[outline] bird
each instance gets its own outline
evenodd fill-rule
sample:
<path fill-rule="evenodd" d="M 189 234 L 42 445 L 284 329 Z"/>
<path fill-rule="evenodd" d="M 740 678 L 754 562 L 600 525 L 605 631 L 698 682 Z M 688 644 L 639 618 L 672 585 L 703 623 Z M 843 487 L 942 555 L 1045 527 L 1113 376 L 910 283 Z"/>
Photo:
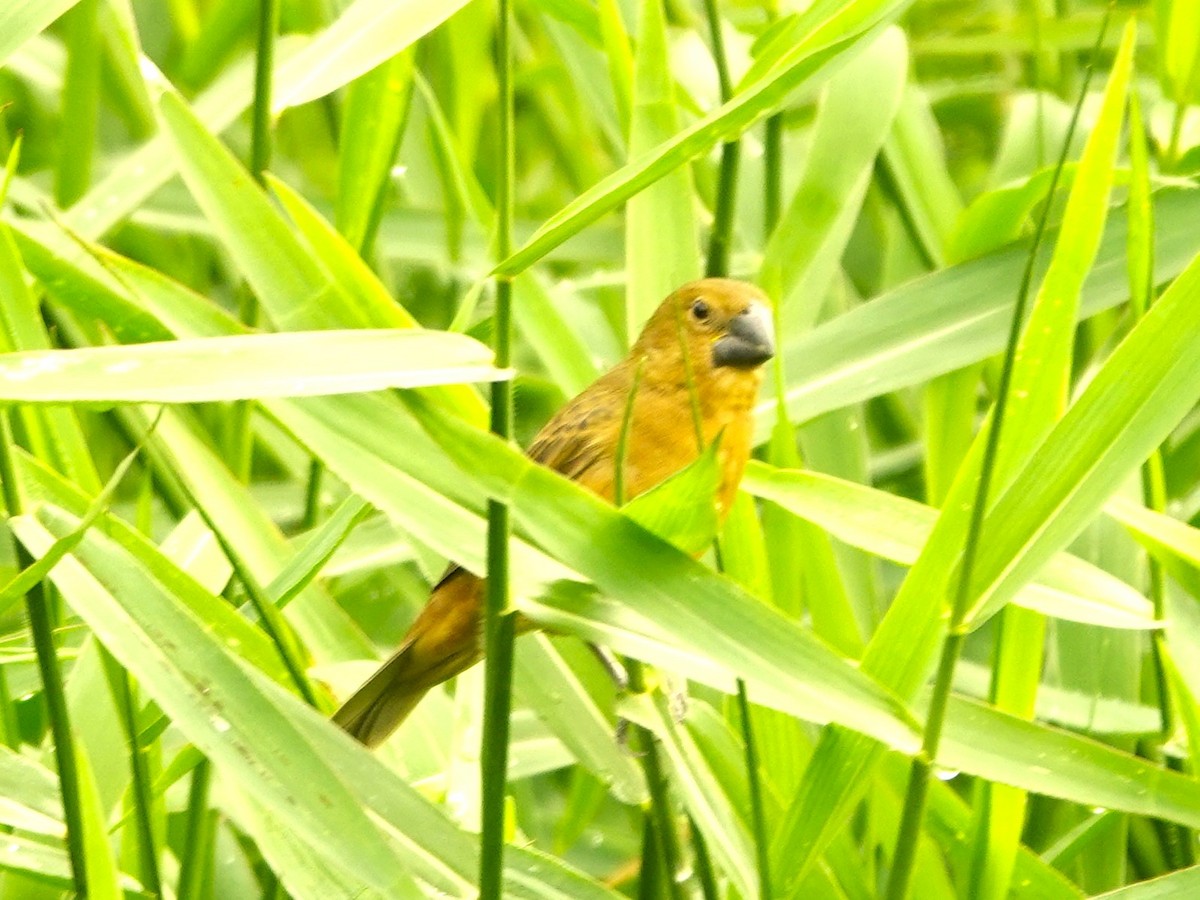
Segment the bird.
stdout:
<path fill-rule="evenodd" d="M 680 286 L 652 313 L 626 358 L 569 401 L 536 435 L 526 455 L 609 501 L 628 500 L 649 490 L 697 459 L 703 449 L 717 439 L 721 475 L 714 501 L 720 518 L 729 510 L 752 447 L 752 412 L 762 378 L 762 367 L 775 353 L 770 302 L 762 290 L 747 282 L 723 278 L 706 278 Z M 367 747 L 377 746 L 393 733 L 430 689 L 482 660 L 485 579 L 452 563 L 409 629 L 398 650 L 335 713 L 332 720 Z M 615 498 L 617 456 L 621 455 L 623 498 Z M 626 434 L 624 453 L 617 453 L 623 430 Z M 534 627 L 523 619 L 519 631 Z"/>

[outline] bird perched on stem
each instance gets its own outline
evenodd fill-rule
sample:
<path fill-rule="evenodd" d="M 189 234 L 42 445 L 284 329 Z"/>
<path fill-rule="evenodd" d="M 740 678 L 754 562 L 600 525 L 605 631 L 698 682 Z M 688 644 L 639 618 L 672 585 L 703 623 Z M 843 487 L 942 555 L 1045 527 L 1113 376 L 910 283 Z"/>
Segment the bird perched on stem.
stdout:
<path fill-rule="evenodd" d="M 527 455 L 611 501 L 615 500 L 618 456 L 624 461 L 620 479 L 625 501 L 647 491 L 690 464 L 718 435 L 721 478 L 716 498 L 719 515 L 724 515 L 732 502 L 751 448 L 751 414 L 761 380 L 761 365 L 774 355 L 771 314 L 765 295 L 750 283 L 715 278 L 688 283 L 671 294 L 652 315 L 627 357 L 563 407 L 536 436 Z M 376 746 L 395 730 L 429 689 L 477 663 L 483 655 L 482 622 L 484 579 L 454 565 L 436 586 L 396 653 L 336 713 L 333 720 L 365 745 Z M 624 414 L 632 391 L 632 408 L 627 429 Z M 625 429 L 624 454 L 617 451 Z"/>

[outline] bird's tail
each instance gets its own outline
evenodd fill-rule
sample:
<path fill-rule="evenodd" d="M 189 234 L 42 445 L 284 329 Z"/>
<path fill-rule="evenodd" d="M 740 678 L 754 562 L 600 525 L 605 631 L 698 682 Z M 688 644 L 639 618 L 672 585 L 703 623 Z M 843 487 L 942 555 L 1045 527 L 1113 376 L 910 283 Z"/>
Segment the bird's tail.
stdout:
<path fill-rule="evenodd" d="M 400 648 L 333 716 L 333 721 L 369 748 L 382 743 L 405 719 L 429 689 L 477 663 L 482 658 L 481 623 L 483 581 L 462 569 L 453 569 L 435 588 L 428 603 L 410 629 Z"/>

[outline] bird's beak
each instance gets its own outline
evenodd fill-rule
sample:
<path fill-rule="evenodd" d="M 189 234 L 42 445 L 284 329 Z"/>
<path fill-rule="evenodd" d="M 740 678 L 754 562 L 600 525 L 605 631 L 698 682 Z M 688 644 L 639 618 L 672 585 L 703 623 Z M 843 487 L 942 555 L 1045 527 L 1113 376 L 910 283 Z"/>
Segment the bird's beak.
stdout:
<path fill-rule="evenodd" d="M 765 304 L 753 302 L 731 321 L 725 334 L 713 343 L 713 364 L 718 367 L 755 368 L 774 356 L 773 326 L 770 310 Z"/>

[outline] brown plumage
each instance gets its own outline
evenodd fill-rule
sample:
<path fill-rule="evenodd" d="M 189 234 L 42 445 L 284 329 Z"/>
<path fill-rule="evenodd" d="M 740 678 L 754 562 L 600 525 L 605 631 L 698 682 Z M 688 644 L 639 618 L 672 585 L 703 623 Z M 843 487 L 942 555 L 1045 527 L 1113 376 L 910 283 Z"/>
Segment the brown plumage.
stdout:
<path fill-rule="evenodd" d="M 614 500 L 615 461 L 625 408 L 639 368 L 641 372 L 627 440 L 624 475 L 625 500 L 645 492 L 695 460 L 699 453 L 697 418 L 704 446 L 721 434 L 722 479 L 716 501 L 722 516 L 731 504 L 751 448 L 751 413 L 761 380 L 761 365 L 773 355 L 770 313 L 764 294 L 752 285 L 728 279 L 707 279 L 687 284 L 671 294 L 650 318 L 628 357 L 565 405 L 536 436 L 527 455 L 609 500 Z M 399 650 L 336 713 L 333 720 L 363 743 L 374 747 L 394 731 L 429 689 L 475 664 L 482 656 L 483 579 L 454 565 L 433 590 L 429 602 L 412 625 Z"/>

